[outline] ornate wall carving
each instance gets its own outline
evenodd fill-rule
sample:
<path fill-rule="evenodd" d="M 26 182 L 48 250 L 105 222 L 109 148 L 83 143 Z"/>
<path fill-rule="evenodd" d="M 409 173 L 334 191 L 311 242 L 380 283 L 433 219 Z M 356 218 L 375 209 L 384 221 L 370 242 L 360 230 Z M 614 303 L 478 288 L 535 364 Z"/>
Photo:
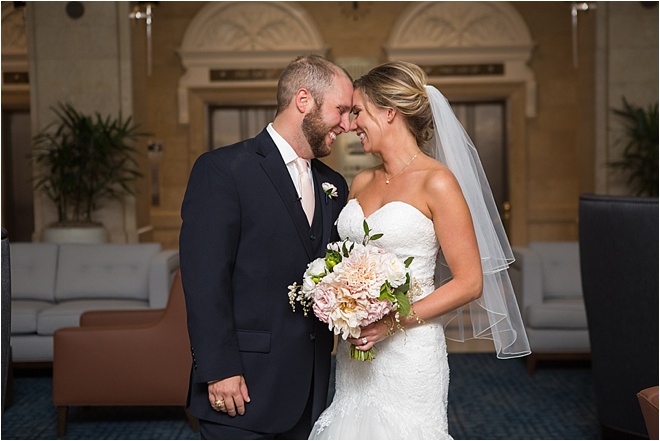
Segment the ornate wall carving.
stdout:
<path fill-rule="evenodd" d="M 25 8 L 15 8 L 12 2 L 2 2 L 1 40 L 2 44 L 2 87 L 3 91 L 10 90 L 14 91 L 18 90 L 29 89 L 27 74 L 28 70 L 28 50 L 25 20 L 23 14 Z M 13 80 L 7 84 L 7 79 Z"/>
<path fill-rule="evenodd" d="M 4 54 L 6 50 L 11 53 L 20 53 L 27 54 L 27 40 L 25 30 L 25 22 L 23 16 L 23 11 L 3 2 L 2 7 L 2 49 Z"/>
<path fill-rule="evenodd" d="M 500 2 L 426 2 L 406 14 L 391 33 L 390 45 L 401 48 L 406 47 L 413 48 L 484 47 L 518 45 L 524 46 L 531 44 L 531 38 L 524 22 L 520 16 L 510 6 Z"/>
<path fill-rule="evenodd" d="M 264 2 L 225 2 L 213 4 L 204 9 L 192 20 L 182 45 L 182 51 L 188 52 L 198 50 L 217 52 L 282 50 L 282 48 L 303 50 L 308 49 L 317 49 L 321 44 L 318 34 L 308 23 L 300 20 L 300 13 L 287 4 Z"/>
<path fill-rule="evenodd" d="M 528 27 L 516 9 L 507 2 L 417 2 L 406 10 L 394 25 L 385 49 L 389 60 L 403 60 L 426 66 L 444 66 L 434 81 L 445 84 L 453 84 L 521 82 L 525 83 L 527 92 L 525 113 L 527 117 L 534 117 L 536 113 L 536 80 L 528 65 L 534 45 Z M 479 69 L 475 67 L 488 65 Z"/>

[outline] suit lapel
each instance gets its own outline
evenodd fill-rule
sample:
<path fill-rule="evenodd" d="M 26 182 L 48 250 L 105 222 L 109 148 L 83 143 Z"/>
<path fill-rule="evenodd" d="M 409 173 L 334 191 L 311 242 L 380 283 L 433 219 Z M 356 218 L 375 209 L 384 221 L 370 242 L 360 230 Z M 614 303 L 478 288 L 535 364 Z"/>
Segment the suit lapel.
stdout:
<path fill-rule="evenodd" d="M 324 182 L 324 178 L 318 170 L 316 164 L 318 160 L 314 159 L 312 162 L 312 171 L 314 179 L 315 196 L 317 201 L 317 207 L 321 207 L 323 226 L 322 244 L 327 244 L 330 240 L 332 228 L 332 212 L 329 199 L 322 189 L 322 183 Z"/>
<path fill-rule="evenodd" d="M 274 143 L 265 130 L 256 138 L 261 142 L 258 142 L 256 153 L 262 156 L 261 166 L 270 179 L 279 194 L 291 217 L 297 231 L 308 255 L 310 262 L 314 256 L 311 241 L 309 235 L 310 228 L 293 182 L 280 154 Z"/>

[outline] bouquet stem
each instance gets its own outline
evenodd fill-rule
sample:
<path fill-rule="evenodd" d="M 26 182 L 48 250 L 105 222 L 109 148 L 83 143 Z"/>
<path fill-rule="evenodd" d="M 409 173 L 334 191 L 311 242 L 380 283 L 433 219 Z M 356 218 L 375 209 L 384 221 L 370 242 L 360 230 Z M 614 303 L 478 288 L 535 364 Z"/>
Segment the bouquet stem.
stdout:
<path fill-rule="evenodd" d="M 374 349 L 373 347 L 366 351 L 361 350 L 357 349 L 356 345 L 351 344 L 349 352 L 349 357 L 352 359 L 362 361 L 372 361 L 375 357 Z"/>

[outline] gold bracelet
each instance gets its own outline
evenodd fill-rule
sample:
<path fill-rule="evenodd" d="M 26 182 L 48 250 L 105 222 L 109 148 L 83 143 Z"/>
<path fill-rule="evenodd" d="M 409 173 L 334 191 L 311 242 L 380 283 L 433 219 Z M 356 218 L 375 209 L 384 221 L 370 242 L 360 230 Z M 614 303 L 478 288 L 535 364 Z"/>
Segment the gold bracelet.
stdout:
<path fill-rule="evenodd" d="M 387 329 L 387 331 L 386 335 L 389 336 L 393 335 L 395 332 L 394 325 L 394 321 L 395 320 L 391 319 L 388 324 L 387 318 L 389 315 L 383 319 L 383 321 L 386 325 Z"/>
<path fill-rule="evenodd" d="M 411 308 L 409 316 L 410 317 L 415 318 L 418 324 L 422 325 L 425 324 L 424 320 L 421 319 L 416 313 L 412 307 Z"/>

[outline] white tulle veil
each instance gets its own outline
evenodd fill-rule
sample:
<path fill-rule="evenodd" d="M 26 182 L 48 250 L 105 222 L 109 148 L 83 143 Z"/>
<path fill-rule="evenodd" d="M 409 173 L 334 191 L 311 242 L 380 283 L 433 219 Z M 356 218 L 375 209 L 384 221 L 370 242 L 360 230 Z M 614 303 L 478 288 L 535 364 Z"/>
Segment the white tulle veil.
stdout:
<path fill-rule="evenodd" d="M 476 338 L 493 340 L 498 358 L 508 358 L 524 356 L 530 354 L 530 347 L 507 269 L 514 258 L 485 174 L 475 147 L 445 98 L 438 89 L 432 86 L 425 86 L 432 110 L 435 130 L 434 137 L 430 140 L 429 147 L 435 158 L 447 166 L 457 178 L 471 213 L 482 262 L 483 276 L 483 293 L 480 298 L 456 310 L 442 316 L 445 332 L 448 339 L 459 341 Z M 436 272 L 436 285 L 441 285 L 453 277 L 440 250 Z"/>

